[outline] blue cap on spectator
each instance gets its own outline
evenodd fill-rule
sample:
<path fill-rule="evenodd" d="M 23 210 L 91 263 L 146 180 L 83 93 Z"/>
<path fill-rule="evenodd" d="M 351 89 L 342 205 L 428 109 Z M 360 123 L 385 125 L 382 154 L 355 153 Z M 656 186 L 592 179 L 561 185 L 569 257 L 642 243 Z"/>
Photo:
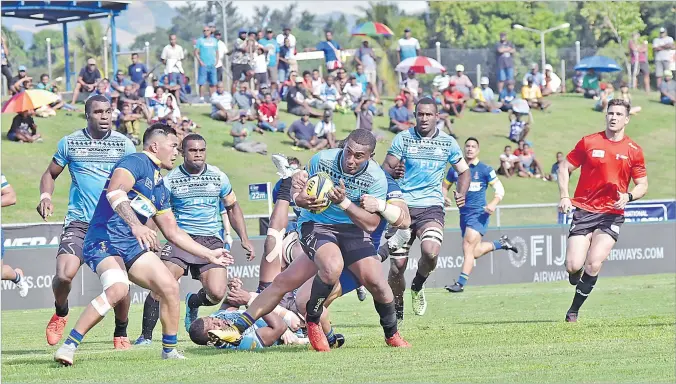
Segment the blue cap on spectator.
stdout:
<path fill-rule="evenodd" d="M 244 28 L 240 28 L 238 32 L 238 35 L 243 33 L 247 33 L 247 30 Z"/>
<path fill-rule="evenodd" d="M 290 26 L 286 25 L 285 24 L 282 28 L 283 31 L 287 30 L 291 30 Z"/>
<path fill-rule="evenodd" d="M 407 27 L 408 28 L 405 28 L 404 32 L 411 32 L 411 29 Z"/>
<path fill-rule="evenodd" d="M 28 70 L 27 69 L 26 66 L 22 65 L 21 64 L 18 68 L 18 70 L 19 72 L 24 71 Z"/>

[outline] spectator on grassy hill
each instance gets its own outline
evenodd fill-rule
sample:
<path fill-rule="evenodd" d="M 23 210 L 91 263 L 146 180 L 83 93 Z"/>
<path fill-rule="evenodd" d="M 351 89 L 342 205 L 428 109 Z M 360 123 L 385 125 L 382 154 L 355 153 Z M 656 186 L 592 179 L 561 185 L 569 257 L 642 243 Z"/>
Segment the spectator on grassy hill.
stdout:
<path fill-rule="evenodd" d="M 270 93 L 266 93 L 264 96 L 264 100 L 258 107 L 258 127 L 262 128 L 262 129 L 274 132 L 283 132 L 286 127 L 286 123 L 279 121 L 278 114 L 277 104 L 274 102 Z"/>
<path fill-rule="evenodd" d="M 414 71 L 409 70 L 407 74 L 407 78 L 403 81 L 403 85 L 408 89 L 413 97 L 414 104 L 418 99 L 421 96 L 423 91 L 418 80 Z"/>
<path fill-rule="evenodd" d="M 507 35 L 505 32 L 501 32 L 499 41 L 495 46 L 497 58 L 498 78 L 498 93 L 501 93 L 505 82 L 514 80 L 514 67 L 513 56 L 516 52 L 514 44 L 510 41 L 507 40 Z"/>
<path fill-rule="evenodd" d="M 232 105 L 233 101 L 233 97 L 225 88 L 223 82 L 217 83 L 216 91 L 211 95 L 210 100 L 212 109 L 210 116 L 214 120 L 227 122 L 236 119 L 238 115 L 237 111 L 235 111 Z"/>
<path fill-rule="evenodd" d="M 298 116 L 304 116 L 306 113 L 313 117 L 318 117 L 322 116 L 322 112 L 311 107 L 309 103 L 310 99 L 302 87 L 303 79 L 302 77 L 296 77 L 296 84 L 288 89 L 286 98 L 287 104 L 287 111 L 292 114 Z"/>
<path fill-rule="evenodd" d="M 655 65 L 656 70 L 655 74 L 657 81 L 657 86 L 659 89 L 666 70 L 674 70 L 673 66 L 674 64 L 674 51 L 676 47 L 674 44 L 674 40 L 672 37 L 668 36 L 666 28 L 661 27 L 659 31 L 659 36 L 653 40 L 653 49 Z"/>
<path fill-rule="evenodd" d="M 75 104 L 81 91 L 82 92 L 90 93 L 93 92 L 96 88 L 101 79 L 101 74 L 96 65 L 96 60 L 90 57 L 87 61 L 87 65 L 80 70 L 73 93 L 71 104 Z"/>
<path fill-rule="evenodd" d="M 321 142 L 316 135 L 314 125 L 309 120 L 310 115 L 306 112 L 305 112 L 300 119 L 293 122 L 287 132 L 288 137 L 293 141 L 295 147 L 307 149 L 311 149 L 320 148 L 326 146 L 327 142 Z"/>
<path fill-rule="evenodd" d="M 224 80 L 224 58 L 228 53 L 227 45 L 222 41 L 222 35 L 220 31 L 214 31 L 214 37 L 217 42 L 217 47 L 216 66 L 215 64 L 217 81 L 219 82 Z"/>
<path fill-rule="evenodd" d="M 614 98 L 614 88 L 612 83 L 600 83 L 600 89 L 601 91 L 597 100 L 593 108 L 594 111 L 606 113 L 608 102 Z"/>
<path fill-rule="evenodd" d="M 288 38 L 284 38 L 282 44 L 280 45 L 278 58 L 279 62 L 277 67 L 278 73 L 278 78 L 280 82 L 284 82 L 289 78 L 290 66 L 290 62 L 292 58 L 293 54 L 290 45 L 290 41 Z"/>
<path fill-rule="evenodd" d="M 533 85 L 538 87 L 542 92 L 545 84 L 545 80 L 543 74 L 539 71 L 539 67 L 537 63 L 532 63 L 530 67 L 530 72 L 526 73 L 523 78 L 523 84 L 527 83 L 528 79 L 532 79 Z"/>
<path fill-rule="evenodd" d="M 248 50 L 249 40 L 247 37 L 247 32 L 243 27 L 238 32 L 238 37 L 234 44 L 233 49 L 231 52 L 232 58 L 231 68 L 233 81 L 231 90 L 234 94 L 237 88 L 237 84 L 241 81 L 248 81 L 253 75 L 253 69 L 250 64 L 251 64 L 248 57 Z"/>
<path fill-rule="evenodd" d="M 125 87 L 123 92 L 118 99 L 117 109 L 122 112 L 124 104 L 129 104 L 131 108 L 131 113 L 136 114 L 141 114 L 149 123 L 151 116 L 151 114 L 146 101 L 134 92 L 134 86 L 130 84 Z M 154 97 L 154 90 L 151 97 Z"/>
<path fill-rule="evenodd" d="M 536 160 L 534 152 L 530 149 L 530 145 L 526 143 L 523 144 L 523 149 L 519 155 L 519 171 L 518 175 L 521 177 L 534 178 L 541 178 L 543 174 L 542 169 L 539 162 Z"/>
<path fill-rule="evenodd" d="M 18 68 L 18 75 L 12 78 L 9 84 L 10 92 L 12 95 L 24 91 L 26 88 L 26 82 L 33 79 L 27 75 L 27 68 L 21 64 Z"/>
<path fill-rule="evenodd" d="M 9 60 L 9 50 L 5 40 L 4 31 L 0 38 L 0 54 L 2 75 L 5 77 L 6 85 L 11 95 L 12 93 L 10 88 L 12 84 L 12 77 L 11 64 Z"/>
<path fill-rule="evenodd" d="M 620 87 L 621 96 L 624 101 L 628 103 L 631 107 L 630 111 L 630 115 L 635 115 L 639 113 L 642 109 L 640 106 L 633 106 L 632 101 L 632 97 L 629 91 L 629 87 L 627 83 L 623 82 Z"/>
<path fill-rule="evenodd" d="M 280 93 L 281 98 L 285 100 L 288 94 L 289 89 L 294 86 L 296 85 L 295 80 L 297 79 L 298 75 L 296 71 L 290 71 L 287 79 L 283 81 L 281 88 Z"/>
<path fill-rule="evenodd" d="M 593 69 L 589 69 L 584 76 L 582 82 L 582 88 L 585 98 L 593 98 L 599 95 L 600 87 L 600 82 L 598 77 Z"/>
<path fill-rule="evenodd" d="M 650 92 L 650 67 L 648 61 L 648 42 L 646 39 L 642 44 L 640 41 L 640 33 L 634 32 L 631 39 L 628 44 L 632 71 L 632 81 L 634 88 L 638 88 L 638 76 L 642 74 L 644 88 L 645 92 Z"/>
<path fill-rule="evenodd" d="M 321 100 L 321 91 L 322 87 L 325 83 L 324 79 L 320 76 L 320 73 L 318 69 L 314 69 L 312 72 L 311 83 L 311 95 L 316 99 Z"/>
<path fill-rule="evenodd" d="M 174 33 L 169 36 L 169 43 L 163 49 L 161 55 L 161 60 L 165 66 L 164 73 L 170 76 L 169 82 L 174 81 L 179 85 L 181 77 L 184 72 L 182 61 L 185 57 L 185 52 L 181 45 L 177 45 L 177 37 Z"/>
<path fill-rule="evenodd" d="M 664 80 L 660 85 L 659 89 L 660 91 L 660 103 L 668 105 L 675 105 L 676 101 L 676 82 L 673 78 L 673 72 L 670 70 L 665 70 L 663 74 Z"/>
<path fill-rule="evenodd" d="M 362 88 L 362 92 L 365 93 L 368 91 L 368 87 L 369 83 L 368 79 L 364 72 L 364 69 L 362 65 L 357 65 L 356 68 L 356 72 L 352 73 L 352 77 L 356 78 L 357 82 Z"/>
<path fill-rule="evenodd" d="M 259 46 L 253 60 L 254 76 L 257 89 L 259 89 L 263 86 L 267 86 L 269 83 L 268 76 L 268 72 L 267 57 L 265 53 L 265 49 L 261 46 Z"/>
<path fill-rule="evenodd" d="M 526 83 L 521 89 L 521 97 L 528 102 L 530 108 L 536 108 L 544 111 L 547 107 L 548 108 L 552 103 L 543 99 L 542 94 L 540 88 L 534 85 L 532 78 L 528 78 Z"/>
<path fill-rule="evenodd" d="M 508 145 L 504 147 L 504 152 L 499 156 L 500 166 L 498 169 L 497 173 L 504 176 L 508 178 L 514 175 L 519 168 L 519 157 L 512 153 L 512 146 Z"/>
<path fill-rule="evenodd" d="M 326 83 L 322 84 L 319 97 L 327 108 L 331 110 L 337 110 L 341 112 L 345 110 L 342 106 L 343 98 L 335 83 L 335 79 L 332 75 L 328 75 Z"/>
<path fill-rule="evenodd" d="M 316 123 L 315 128 L 315 134 L 320 142 L 326 141 L 328 148 L 336 148 L 336 140 L 335 136 L 336 132 L 336 127 L 332 119 L 334 114 L 329 110 L 325 110 L 322 119 Z"/>
<path fill-rule="evenodd" d="M 469 78 L 464 72 L 465 68 L 461 63 L 456 66 L 456 74 L 450 77 L 450 82 L 455 83 L 457 90 L 463 93 L 467 97 L 471 97 L 471 92 L 473 88 L 473 84 Z"/>
<path fill-rule="evenodd" d="M 544 77 L 545 85 L 543 91 L 542 89 L 543 96 L 547 96 L 556 93 L 562 92 L 561 85 L 562 87 L 562 82 L 560 78 L 554 73 L 553 68 L 550 64 L 545 64 L 545 71 Z"/>
<path fill-rule="evenodd" d="M 148 69 L 144 64 L 139 61 L 139 56 L 136 52 L 131 55 L 132 64 L 128 68 L 128 73 L 130 80 L 134 83 L 138 84 L 138 89 L 144 89 L 146 85 L 146 79 L 149 73 Z"/>
<path fill-rule="evenodd" d="M 518 95 L 515 89 L 515 80 L 509 80 L 506 87 L 502 89 L 499 95 L 499 101 L 502 103 L 501 110 L 507 112 L 512 109 L 512 104 L 516 98 L 517 99 Z"/>
<path fill-rule="evenodd" d="M 399 53 L 400 62 L 412 57 L 420 56 L 421 48 L 419 42 L 416 38 L 412 37 L 410 28 L 405 28 L 404 33 L 405 33 L 404 37 L 398 40 L 396 49 Z M 402 74 L 402 81 L 404 78 L 404 74 Z"/>
<path fill-rule="evenodd" d="M 296 52 L 296 38 L 291 32 L 291 28 L 288 26 L 283 26 L 283 32 L 276 37 L 276 39 L 279 45 L 285 45 L 285 39 L 288 39 L 289 43 L 288 45 L 289 51 L 287 54 L 287 58 L 289 66 L 289 69 L 298 72 L 298 66 L 295 58 Z"/>
<path fill-rule="evenodd" d="M 9 130 L 7 134 L 7 138 L 9 141 L 30 143 L 42 141 L 41 135 L 37 133 L 37 126 L 32 117 L 35 111 L 29 110 L 17 114 L 13 119 Z"/>
<path fill-rule="evenodd" d="M 203 103 L 207 90 L 204 86 L 208 84 L 208 94 L 214 93 L 217 82 L 217 73 L 216 68 L 218 52 L 218 41 L 212 35 L 211 27 L 203 26 L 203 36 L 198 39 L 195 46 L 194 55 L 198 62 L 198 80 L 200 99 Z M 235 73 L 233 70 L 233 76 Z M 233 78 L 233 81 L 237 80 Z"/>
<path fill-rule="evenodd" d="M 239 86 L 239 90 L 233 96 L 234 103 L 241 112 L 246 112 L 248 120 L 256 120 L 253 109 L 252 110 L 255 98 L 248 88 L 248 84 L 244 82 L 240 82 Z"/>
<path fill-rule="evenodd" d="M 508 136 L 509 140 L 515 143 L 519 143 L 520 141 L 524 141 L 530 130 L 530 116 L 527 114 L 516 112 L 509 110 L 508 117 L 510 124 L 509 132 Z M 523 120 L 525 116 L 529 116 L 527 120 Z"/>
<path fill-rule="evenodd" d="M 372 84 L 377 85 L 377 57 L 374 50 L 369 45 L 369 40 L 364 40 L 361 47 L 356 51 L 354 58 L 358 65 L 362 65 L 368 82 Z"/>
<path fill-rule="evenodd" d="M 584 88 L 582 88 L 584 76 L 585 74 L 581 71 L 579 70 L 578 69 L 572 79 L 574 91 L 576 93 L 585 93 Z"/>
<path fill-rule="evenodd" d="M 307 71 L 303 71 L 302 75 L 303 81 L 301 85 L 303 89 L 306 96 L 311 96 L 312 94 L 312 75 L 310 71 L 306 70 Z"/>
<path fill-rule="evenodd" d="M 333 39 L 332 31 L 327 30 L 325 33 L 326 40 L 318 43 L 314 50 L 317 51 L 322 51 L 324 55 L 325 63 L 327 70 L 327 74 L 331 75 L 335 73 L 339 69 L 343 68 L 343 63 L 341 57 L 341 48 L 340 44 Z M 313 49 L 308 48 L 304 51 L 312 51 Z"/>
<path fill-rule="evenodd" d="M 499 112 L 502 105 L 497 99 L 493 91 L 489 86 L 489 79 L 486 77 L 482 77 L 480 80 L 480 88 L 475 88 L 473 92 L 473 98 L 475 102 L 475 105 L 472 109 L 472 111 L 479 112 Z"/>
<path fill-rule="evenodd" d="M 132 85 L 132 81 L 126 78 L 123 71 L 122 70 L 118 70 L 115 77 L 111 83 L 111 87 L 116 91 L 121 94 L 125 92 L 125 87 L 129 85 Z"/>
<path fill-rule="evenodd" d="M 97 85 L 96 89 L 92 93 L 90 97 L 95 95 L 99 95 L 103 96 L 110 101 L 112 100 L 112 94 L 107 88 L 106 82 L 102 80 Z"/>
<path fill-rule="evenodd" d="M 284 77 L 278 77 L 279 72 L 278 69 L 278 59 L 280 52 L 280 45 L 273 35 L 273 31 L 271 28 L 267 28 L 265 37 L 259 39 L 258 42 L 265 50 L 267 61 L 267 70 L 268 80 L 270 84 L 285 80 Z"/>
<path fill-rule="evenodd" d="M 551 169 L 551 173 L 545 176 L 545 180 L 557 182 L 555 181 L 558 181 L 558 171 L 561 166 L 563 166 L 563 163 L 565 159 L 562 152 L 557 152 L 556 155 L 556 162 L 552 165 Z"/>
<path fill-rule="evenodd" d="M 267 143 L 252 141 L 249 137 L 253 131 L 262 135 L 264 133 L 263 130 L 257 127 L 252 123 L 247 121 L 247 116 L 245 112 L 239 112 L 239 119 L 233 123 L 230 134 L 233 138 L 233 145 L 236 150 L 247 153 L 258 153 L 263 155 L 267 155 Z"/>
<path fill-rule="evenodd" d="M 457 88 L 453 82 L 450 82 L 449 87 L 444 90 L 442 103 L 443 111 L 451 116 L 455 116 L 462 119 L 464 109 L 465 107 L 466 99 L 465 95 L 461 92 L 457 90 Z"/>
<path fill-rule="evenodd" d="M 279 104 L 281 100 L 281 95 L 279 87 L 279 85 L 277 82 L 273 82 L 270 86 L 270 93 L 272 97 L 272 99 L 275 104 Z"/>
<path fill-rule="evenodd" d="M 133 112 L 130 104 L 125 103 L 122 107 L 121 112 L 118 117 L 117 122 L 118 131 L 126 136 L 136 145 L 140 145 L 140 122 L 142 115 Z"/>
<path fill-rule="evenodd" d="M 172 105 L 167 103 L 168 99 L 165 88 L 159 85 L 155 90 L 155 96 L 151 102 L 151 119 L 150 123 L 155 123 L 160 122 L 166 124 L 168 120 L 173 120 L 173 110 Z"/>
<path fill-rule="evenodd" d="M 388 113 L 390 121 L 389 128 L 390 132 L 398 133 L 407 130 L 415 125 L 413 113 L 404 105 L 404 99 L 399 96 L 395 100 L 395 105 L 390 108 Z"/>
<path fill-rule="evenodd" d="M 356 76 L 350 76 L 349 83 L 344 86 L 342 92 L 345 96 L 346 102 L 346 106 L 353 110 L 354 110 L 364 94 L 362 85 L 358 83 Z"/>
<path fill-rule="evenodd" d="M 58 96 L 59 101 L 58 101 L 49 105 L 52 109 L 57 110 L 62 108 L 71 111 L 78 111 L 75 107 L 69 104 L 63 102 L 62 98 L 57 87 L 54 82 L 50 82 L 49 75 L 45 74 L 40 75 L 40 80 L 36 85 L 35 83 L 35 88 L 45 90 L 53 93 Z"/>
<path fill-rule="evenodd" d="M 348 84 L 349 82 L 349 78 L 347 75 L 347 71 L 344 69 L 340 69 L 342 70 L 337 71 L 336 84 L 338 89 L 342 92 L 344 86 Z"/>

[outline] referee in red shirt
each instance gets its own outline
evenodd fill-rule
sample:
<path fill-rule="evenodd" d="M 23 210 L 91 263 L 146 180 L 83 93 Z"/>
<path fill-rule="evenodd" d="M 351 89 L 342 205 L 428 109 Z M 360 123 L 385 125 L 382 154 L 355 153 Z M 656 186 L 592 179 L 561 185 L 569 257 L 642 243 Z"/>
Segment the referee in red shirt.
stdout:
<path fill-rule="evenodd" d="M 614 99 L 609 101 L 606 113 L 606 130 L 583 137 L 569 154 L 558 172 L 558 181 L 560 193 L 559 211 L 566 213 L 576 206 L 569 232 L 566 255 L 566 267 L 571 285 L 576 285 L 576 292 L 571 306 L 566 315 L 566 322 L 576 322 L 579 309 L 593 289 L 602 265 L 618 239 L 620 228 L 624 221 L 624 209 L 627 203 L 642 198 L 648 191 L 648 182 L 643 152 L 641 148 L 625 134 L 625 129 L 630 119 L 630 104 L 622 99 Z M 581 166 L 581 175 L 573 198 L 571 200 L 568 186 L 570 173 Z M 630 179 L 634 180 L 635 187 L 629 192 Z"/>

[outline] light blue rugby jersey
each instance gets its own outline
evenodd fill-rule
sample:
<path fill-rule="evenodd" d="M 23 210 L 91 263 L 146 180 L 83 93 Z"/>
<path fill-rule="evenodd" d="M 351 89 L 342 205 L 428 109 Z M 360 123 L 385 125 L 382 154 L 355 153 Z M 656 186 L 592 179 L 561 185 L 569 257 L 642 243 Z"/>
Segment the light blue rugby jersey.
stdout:
<path fill-rule="evenodd" d="M 368 194 L 385 201 L 387 193 L 387 179 L 379 164 L 372 160 L 368 161 L 361 170 L 354 175 L 347 174 L 342 171 L 341 161 L 343 150 L 338 148 L 320 151 L 312 157 L 305 168 L 311 176 L 323 171 L 329 175 L 335 185 L 340 185 L 340 179 L 345 183 L 347 198 L 356 204 L 360 204 L 361 195 Z M 322 224 L 354 224 L 348 215 L 335 204 L 331 204 L 331 206 L 319 215 L 302 208 L 298 221 L 299 225 L 309 221 Z"/>
<path fill-rule="evenodd" d="M 403 158 L 405 163 L 405 176 L 397 181 L 402 191 L 404 199 L 409 207 L 416 208 L 423 208 L 435 206 L 443 206 L 443 198 L 441 186 L 445 173 L 446 163 L 456 164 L 463 158 L 462 152 L 455 139 L 449 135 L 438 130 L 434 136 L 429 138 L 423 138 L 416 132 L 414 127 L 396 134 L 388 153 L 400 160 Z"/>
<path fill-rule="evenodd" d="M 176 218 L 179 227 L 191 235 L 210 236 L 222 237 L 223 224 L 221 217 L 222 205 L 218 203 L 233 191 L 228 176 L 217 167 L 207 164 L 202 173 L 195 175 L 189 174 L 182 165 L 169 172 L 164 178 L 165 186 L 170 190 L 170 201 L 172 210 Z"/>
<path fill-rule="evenodd" d="M 53 161 L 59 166 L 64 167 L 68 166 L 69 172 L 72 180 L 70 188 L 68 209 L 65 219 L 65 226 L 74 221 L 90 222 L 102 191 L 111 172 L 116 163 L 124 156 L 136 152 L 136 148 L 128 138 L 120 133 L 111 130 L 103 139 L 93 139 L 84 128 L 62 138 L 57 145 L 57 150 L 53 157 Z"/>

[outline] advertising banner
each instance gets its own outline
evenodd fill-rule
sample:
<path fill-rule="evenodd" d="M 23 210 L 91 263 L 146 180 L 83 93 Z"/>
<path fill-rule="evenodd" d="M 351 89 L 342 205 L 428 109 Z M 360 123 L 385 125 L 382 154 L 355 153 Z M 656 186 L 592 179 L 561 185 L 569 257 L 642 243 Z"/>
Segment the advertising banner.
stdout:
<path fill-rule="evenodd" d="M 660 201 L 655 200 L 651 201 L 638 201 L 629 203 L 626 207 L 625 212 L 625 222 L 643 222 L 676 220 L 676 201 L 672 200 L 666 201 Z M 571 224 L 573 212 L 568 214 L 558 213 L 558 224 L 567 224 L 565 225 Z"/>
<path fill-rule="evenodd" d="M 565 252 L 568 226 L 550 226 L 546 227 L 499 229 L 488 230 L 484 239 L 491 242 L 504 234 L 508 235 L 519 249 L 518 253 L 501 251 L 492 252 L 477 260 L 471 278 L 471 285 L 507 284 L 532 282 L 536 283 L 566 280 L 568 276 L 565 270 Z M 24 270 L 30 288 L 27 298 L 20 298 L 12 281 L 2 281 L 2 309 L 53 308 L 53 297 L 51 286 L 55 271 L 55 259 L 61 227 L 56 225 L 37 226 L 29 226 L 22 229 L 10 228 L 5 230 L 6 253 L 3 261 L 12 266 Z M 676 272 L 676 221 L 662 222 L 630 223 L 624 225 L 618 242 L 604 264 L 601 274 L 605 276 L 621 276 Z M 463 261 L 462 244 L 459 231 L 445 231 L 443 244 L 437 263 L 437 267 L 425 285 L 430 288 L 439 288 L 452 283 L 460 273 Z M 253 242 L 257 256 L 256 260 L 248 263 L 238 241 L 231 246 L 236 263 L 228 268 L 229 276 L 241 278 L 246 289 L 255 290 L 258 283 L 260 258 L 263 253 L 264 238 L 254 238 Z M 98 277 L 85 264 L 73 282 L 73 289 L 69 297 L 70 306 L 84 306 L 102 292 Z M 415 274 L 420 253 L 419 241 L 413 244 L 405 278 L 409 284 Z M 187 276 L 180 279 L 181 298 L 189 291 L 196 292 L 200 287 L 200 283 Z M 133 304 L 142 304 L 148 291 L 134 285 L 131 290 Z M 386 277 L 389 267 L 389 259 L 382 265 L 382 272 Z"/>

